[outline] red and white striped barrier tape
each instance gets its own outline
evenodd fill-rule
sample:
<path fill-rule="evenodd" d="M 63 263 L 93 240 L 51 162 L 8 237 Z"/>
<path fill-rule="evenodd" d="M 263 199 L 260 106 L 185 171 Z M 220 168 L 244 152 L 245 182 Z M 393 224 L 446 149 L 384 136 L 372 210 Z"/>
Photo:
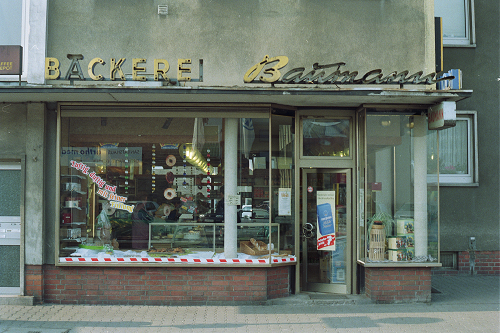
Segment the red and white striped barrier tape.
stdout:
<path fill-rule="evenodd" d="M 269 264 L 269 259 L 205 259 L 183 258 L 152 257 L 117 257 L 119 258 L 111 257 L 98 258 L 88 257 L 64 257 L 59 259 L 59 263 L 83 263 L 81 262 L 90 263 L 100 263 L 104 262 L 109 263 L 117 263 L 131 262 L 135 263 L 139 262 L 144 263 L 184 263 L 207 264 Z M 283 258 L 279 258 L 272 258 L 270 263 L 283 263 L 296 262 L 296 257 L 289 257 Z"/>

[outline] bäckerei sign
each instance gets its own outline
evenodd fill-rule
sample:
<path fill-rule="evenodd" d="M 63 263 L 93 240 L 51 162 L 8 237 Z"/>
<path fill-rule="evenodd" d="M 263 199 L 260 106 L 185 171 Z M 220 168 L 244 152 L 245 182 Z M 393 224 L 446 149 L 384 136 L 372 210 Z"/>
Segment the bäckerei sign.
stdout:
<path fill-rule="evenodd" d="M 280 71 L 288 64 L 288 56 L 280 56 L 270 57 L 266 55 L 263 60 L 253 66 L 244 74 L 244 83 L 255 83 L 257 82 L 277 84 L 337 84 L 433 84 L 440 81 L 451 80 L 455 77 L 439 77 L 445 72 L 432 73 L 425 75 L 420 71 L 410 75 L 408 69 L 400 72 L 394 71 L 386 75 L 383 74 L 381 69 L 375 69 L 362 74 L 357 71 L 350 71 L 341 69 L 347 63 L 341 62 L 326 64 L 313 63 L 312 70 L 308 70 L 304 67 L 298 67 L 285 72 Z M 261 73 L 260 77 L 256 80 Z"/>

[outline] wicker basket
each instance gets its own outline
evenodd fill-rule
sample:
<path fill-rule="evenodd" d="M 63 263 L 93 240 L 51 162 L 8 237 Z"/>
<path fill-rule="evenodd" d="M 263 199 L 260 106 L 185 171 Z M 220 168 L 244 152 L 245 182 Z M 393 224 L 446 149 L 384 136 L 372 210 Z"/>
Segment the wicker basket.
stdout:
<path fill-rule="evenodd" d="M 251 255 L 262 255 L 269 254 L 269 250 L 267 250 L 267 245 L 263 242 L 261 241 L 257 241 L 260 247 L 266 249 L 266 250 L 259 250 L 249 241 L 241 241 L 240 244 L 240 252 Z"/>
<path fill-rule="evenodd" d="M 369 254 L 369 260 L 384 260 L 385 248 L 385 230 L 383 225 L 374 224 L 371 229 L 370 233 Z"/>

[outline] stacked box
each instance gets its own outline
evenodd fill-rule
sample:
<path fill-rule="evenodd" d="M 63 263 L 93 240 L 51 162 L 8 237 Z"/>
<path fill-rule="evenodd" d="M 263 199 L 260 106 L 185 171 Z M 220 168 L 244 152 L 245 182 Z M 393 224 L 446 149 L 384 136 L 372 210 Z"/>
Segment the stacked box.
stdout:
<path fill-rule="evenodd" d="M 392 261 L 403 261 L 412 260 L 414 256 L 414 220 L 411 218 L 406 218 L 402 219 L 397 219 L 397 235 L 388 237 L 388 259 Z"/>

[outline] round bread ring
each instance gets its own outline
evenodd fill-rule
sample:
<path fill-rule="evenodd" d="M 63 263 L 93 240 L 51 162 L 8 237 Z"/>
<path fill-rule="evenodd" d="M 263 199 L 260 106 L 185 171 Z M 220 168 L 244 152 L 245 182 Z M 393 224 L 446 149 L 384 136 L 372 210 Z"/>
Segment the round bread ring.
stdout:
<path fill-rule="evenodd" d="M 167 188 L 164 192 L 164 196 L 167 200 L 171 200 L 176 197 L 176 192 L 175 190 L 171 188 Z"/>
<path fill-rule="evenodd" d="M 115 212 L 116 208 L 112 207 L 111 206 L 109 202 L 108 202 L 103 205 L 103 208 L 108 216 L 111 215 L 113 215 Z"/>
<path fill-rule="evenodd" d="M 176 157 L 173 155 L 168 155 L 166 159 L 166 165 L 170 167 L 174 166 L 176 163 Z"/>

